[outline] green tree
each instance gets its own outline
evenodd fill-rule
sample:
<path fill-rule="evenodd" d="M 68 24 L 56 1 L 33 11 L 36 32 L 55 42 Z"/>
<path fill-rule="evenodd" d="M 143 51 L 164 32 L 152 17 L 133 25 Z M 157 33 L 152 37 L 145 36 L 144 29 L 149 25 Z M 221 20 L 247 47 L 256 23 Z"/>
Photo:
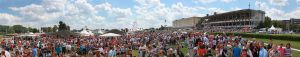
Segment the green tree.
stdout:
<path fill-rule="evenodd" d="M 27 28 L 29 32 L 33 32 L 33 28 L 29 27 Z"/>
<path fill-rule="evenodd" d="M 64 30 L 70 31 L 70 26 L 66 26 L 66 29 Z"/>
<path fill-rule="evenodd" d="M 125 33 L 120 30 L 116 29 L 112 29 L 107 32 L 112 33 L 122 34 Z"/>
<path fill-rule="evenodd" d="M 67 28 L 65 23 L 61 21 L 59 21 L 59 25 L 58 30 L 61 31 L 65 31 L 66 29 Z"/>
<path fill-rule="evenodd" d="M 52 29 L 54 31 L 52 32 L 57 32 L 58 28 L 57 25 L 54 25 Z"/>
<path fill-rule="evenodd" d="M 165 28 L 162 24 L 160 28 L 157 29 L 160 30 L 164 30 Z"/>
<path fill-rule="evenodd" d="M 262 21 L 260 23 L 259 21 L 258 27 L 257 25 L 256 29 L 264 28 L 264 25 Z"/>
<path fill-rule="evenodd" d="M 52 32 L 53 32 L 52 27 L 42 27 L 41 29 L 42 31 L 47 33 Z"/>
<path fill-rule="evenodd" d="M 40 31 L 36 28 L 35 28 L 33 29 L 32 30 L 33 33 L 38 33 Z"/>
<path fill-rule="evenodd" d="M 59 26 L 58 24 L 59 28 L 58 26 L 58 31 L 70 31 L 70 26 L 66 25 L 64 22 L 60 21 L 59 22 Z"/>
<path fill-rule="evenodd" d="M 279 21 L 274 20 L 273 22 L 272 20 L 272 25 L 274 25 L 274 27 L 278 27 L 283 29 L 287 28 L 283 25 L 285 24 L 283 24 Z"/>
<path fill-rule="evenodd" d="M 196 25 L 197 29 L 199 29 L 203 26 L 201 26 L 204 21 L 204 19 L 199 19 L 198 23 Z"/>
<path fill-rule="evenodd" d="M 9 27 L 7 34 L 8 33 L 15 33 L 15 29 L 14 31 L 13 27 Z"/>
<path fill-rule="evenodd" d="M 124 29 L 126 33 L 130 30 L 127 28 Z"/>
<path fill-rule="evenodd" d="M 266 18 L 265 16 L 264 25 L 263 27 L 266 28 L 270 28 L 271 26 L 271 22 L 272 22 L 270 17 L 267 16 Z"/>
<path fill-rule="evenodd" d="M 4 25 L 0 25 L 0 34 L 4 33 L 8 33 L 9 26 Z"/>
<path fill-rule="evenodd" d="M 300 32 L 300 25 L 294 24 L 290 24 L 290 30 L 294 31 L 295 32 Z"/>
<path fill-rule="evenodd" d="M 27 28 L 22 26 L 23 25 L 14 25 L 12 26 L 15 33 L 24 33 L 28 32 L 28 29 Z"/>
<path fill-rule="evenodd" d="M 36 28 L 33 28 L 30 27 L 26 28 L 30 31 L 28 32 L 37 33 L 40 31 Z"/>

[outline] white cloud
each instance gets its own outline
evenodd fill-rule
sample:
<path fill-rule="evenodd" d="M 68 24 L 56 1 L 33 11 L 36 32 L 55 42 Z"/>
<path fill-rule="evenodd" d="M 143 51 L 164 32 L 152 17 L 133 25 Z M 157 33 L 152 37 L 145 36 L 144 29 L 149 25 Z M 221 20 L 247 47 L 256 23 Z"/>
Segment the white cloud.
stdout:
<path fill-rule="evenodd" d="M 234 11 L 235 10 L 241 10 L 243 8 L 235 7 L 230 9 Z"/>
<path fill-rule="evenodd" d="M 221 0 L 222 2 L 229 3 L 234 1 L 236 0 Z"/>
<path fill-rule="evenodd" d="M 256 4 L 256 7 L 260 7 L 260 9 L 266 12 L 266 16 L 269 16 L 270 17 L 274 20 L 279 20 L 288 19 L 288 17 L 287 17 L 285 12 L 279 9 L 275 8 L 273 8 L 268 5 L 264 2 L 260 2 L 256 1 L 255 6 Z M 259 6 L 259 5 L 260 5 L 261 6 Z"/>
<path fill-rule="evenodd" d="M 214 7 L 190 6 L 188 6 L 180 2 L 168 5 L 166 5 L 159 0 L 135 0 L 136 3 L 135 6 L 127 8 L 120 8 L 111 4 L 107 2 L 98 4 L 92 4 L 85 0 L 43 0 L 42 3 L 32 4 L 20 7 L 10 7 L 10 9 L 19 13 L 18 17 L 10 14 L 0 14 L 0 20 L 5 20 L 0 22 L 3 23 L 6 21 L 15 21 L 10 19 L 15 19 L 21 21 L 27 24 L 34 26 L 49 26 L 55 24 L 61 20 L 67 23 L 73 28 L 79 29 L 85 26 L 88 26 L 94 28 L 126 28 L 124 27 L 131 28 L 134 21 L 137 21 L 139 27 L 145 28 L 154 27 L 158 27 L 161 25 L 165 25 L 164 20 L 167 20 L 167 25 L 170 26 L 173 20 L 190 17 L 197 16 L 205 16 L 205 14 L 213 14 L 214 12 L 221 13 L 227 12 L 233 10 L 240 10 L 241 8 L 236 7 L 226 10 L 222 8 Z M 297 18 L 299 15 L 300 10 L 298 9 L 287 13 L 282 10 L 275 8 L 270 7 L 269 4 L 259 2 L 262 10 L 266 11 L 266 15 L 274 19 L 285 19 L 290 16 Z M 232 2 L 237 0 L 192 0 L 195 2 L 206 3 L 210 3 L 218 1 L 227 3 Z M 258 7 L 258 2 L 256 2 L 256 6 Z M 104 14 L 106 16 L 100 16 Z M 7 17 L 1 17 L 5 15 Z M 286 5 L 288 4 L 283 4 Z M 24 22 L 23 21 L 28 21 Z"/>
<path fill-rule="evenodd" d="M 288 4 L 288 0 L 269 0 L 270 4 L 280 6 L 286 6 Z"/>
<path fill-rule="evenodd" d="M 10 14 L 4 13 L 0 13 L 0 21 L 1 19 L 0 24 L 11 24 L 16 23 L 21 19 L 18 17 Z"/>
<path fill-rule="evenodd" d="M 216 1 L 218 0 L 195 0 L 196 2 L 205 3 L 211 3 Z"/>
<path fill-rule="evenodd" d="M 124 18 L 132 15 L 134 13 L 132 13 L 130 8 L 123 9 L 121 8 L 115 8 L 110 5 L 112 4 L 106 3 L 102 3 L 104 4 L 96 5 L 96 7 L 97 9 L 102 10 L 108 11 L 109 14 L 115 16 L 119 18 Z"/>
<path fill-rule="evenodd" d="M 98 10 L 96 10 L 95 6 L 92 5 L 85 0 L 48 0 L 44 0 L 39 4 L 32 4 L 21 7 L 10 7 L 11 10 L 18 12 L 21 16 L 23 20 L 21 21 L 24 22 L 29 23 L 29 25 L 34 25 L 38 27 L 46 26 L 49 24 L 57 24 L 58 21 L 64 21 L 64 22 L 74 26 L 71 27 L 76 28 L 84 27 L 86 25 L 94 25 L 94 23 L 97 23 L 103 20 L 104 20 L 105 17 L 98 15 Z M 94 28 L 97 27 L 99 26 L 94 26 Z M 82 26 L 78 26 L 79 25 L 84 25 Z M 75 26 L 76 24 L 77 26 Z M 93 21 L 90 21 L 91 20 Z M 37 24 L 39 25 L 36 25 Z"/>
<path fill-rule="evenodd" d="M 173 12 L 179 12 L 179 16 L 186 17 L 198 16 L 202 16 L 203 14 L 198 13 L 202 10 L 206 10 L 206 8 L 202 7 L 191 7 L 185 6 L 181 3 L 177 3 L 171 6 L 173 7 L 171 9 L 176 11 Z"/>
<path fill-rule="evenodd" d="M 297 8 L 297 9 L 288 13 L 287 12 L 287 16 L 291 17 L 292 18 L 300 18 L 300 8 Z"/>
<path fill-rule="evenodd" d="M 143 6 L 154 7 L 158 7 L 163 6 L 165 5 L 161 3 L 160 0 L 135 0 L 139 5 Z"/>
<path fill-rule="evenodd" d="M 300 0 L 295 0 L 299 3 L 300 3 Z"/>
<path fill-rule="evenodd" d="M 229 11 L 226 11 L 220 8 L 209 8 L 207 9 L 210 14 L 213 14 L 214 12 L 219 13 L 224 13 Z"/>
<path fill-rule="evenodd" d="M 27 17 L 26 20 L 31 21 L 35 21 L 48 20 L 48 18 L 53 18 L 49 16 L 53 15 L 51 14 L 46 14 L 46 12 L 44 8 L 42 7 L 44 6 L 33 4 L 23 7 L 15 8 L 17 7 L 11 7 L 12 10 L 17 11 L 22 15 L 22 16 Z"/>
<path fill-rule="evenodd" d="M 171 25 L 172 21 L 177 19 L 189 17 L 196 16 L 203 16 L 206 14 L 202 14 L 200 13 L 204 11 L 202 10 L 207 10 L 203 7 L 196 6 L 194 7 L 185 6 L 180 2 L 173 4 L 169 7 L 163 6 L 157 6 L 153 7 L 152 4 L 145 5 L 141 5 L 135 6 L 134 10 L 135 9 L 136 11 L 135 12 L 137 16 L 136 17 L 137 23 L 143 23 L 143 24 L 138 26 L 143 27 L 147 27 L 145 28 L 154 27 L 159 27 L 161 25 L 165 25 L 165 24 L 169 26 Z M 167 20 L 167 23 L 164 23 L 164 20 Z"/>

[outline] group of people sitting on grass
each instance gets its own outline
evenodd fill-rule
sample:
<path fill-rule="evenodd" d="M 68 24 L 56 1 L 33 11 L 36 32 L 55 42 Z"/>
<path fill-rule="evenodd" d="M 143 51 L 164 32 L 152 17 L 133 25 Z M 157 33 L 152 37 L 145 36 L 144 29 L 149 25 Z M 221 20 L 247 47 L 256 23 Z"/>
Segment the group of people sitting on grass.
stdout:
<path fill-rule="evenodd" d="M 191 32 L 187 33 L 179 32 L 137 32 L 134 34 L 128 34 L 118 37 L 92 37 L 88 36 L 82 37 L 73 37 L 65 38 L 54 36 L 49 36 L 41 38 L 30 40 L 24 40 L 16 38 L 13 38 L 9 40 L 2 40 L 1 45 L 2 49 L 0 49 L 1 53 L 1 57 L 66 57 L 64 56 L 73 57 L 83 56 L 88 57 L 292 57 L 291 50 L 291 44 L 287 43 L 284 48 L 283 44 L 277 45 L 273 44 L 271 40 L 268 44 L 261 41 L 251 40 L 246 39 L 239 36 L 220 35 L 214 34 L 210 34 L 198 32 Z"/>

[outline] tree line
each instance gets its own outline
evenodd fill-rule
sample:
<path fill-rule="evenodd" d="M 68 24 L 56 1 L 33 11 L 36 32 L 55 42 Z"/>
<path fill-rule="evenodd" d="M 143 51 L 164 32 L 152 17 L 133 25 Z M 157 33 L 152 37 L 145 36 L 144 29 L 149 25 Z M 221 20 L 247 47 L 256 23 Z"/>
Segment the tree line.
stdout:
<path fill-rule="evenodd" d="M 5 25 L 0 25 L 0 34 L 4 34 L 17 33 L 24 33 L 31 32 L 35 33 L 40 32 L 37 28 L 27 27 L 25 27 L 21 25 L 15 25 L 11 26 Z"/>
<path fill-rule="evenodd" d="M 50 32 L 65 31 L 70 31 L 70 26 L 66 25 L 64 22 L 60 21 L 59 22 L 58 26 L 56 25 L 55 25 L 52 27 L 41 27 L 40 30 L 38 28 L 26 27 L 22 25 L 14 25 L 10 26 L 6 25 L 0 25 L 0 34 L 4 34 L 19 33 L 26 33 L 30 32 L 34 33 L 43 32 L 49 33 Z"/>
<path fill-rule="evenodd" d="M 64 31 L 70 31 L 70 26 L 61 21 L 60 20 L 58 25 L 59 26 L 55 25 L 52 27 L 41 27 L 41 29 L 42 31 L 47 33 L 51 32 Z"/>
<path fill-rule="evenodd" d="M 265 21 L 264 22 L 260 22 L 258 26 L 257 25 L 256 29 L 265 28 L 269 28 L 273 25 L 275 27 L 283 28 L 281 29 L 283 30 L 289 31 L 300 32 L 300 25 L 290 23 L 286 24 L 279 20 L 271 20 L 271 18 L 269 17 L 265 17 Z"/>

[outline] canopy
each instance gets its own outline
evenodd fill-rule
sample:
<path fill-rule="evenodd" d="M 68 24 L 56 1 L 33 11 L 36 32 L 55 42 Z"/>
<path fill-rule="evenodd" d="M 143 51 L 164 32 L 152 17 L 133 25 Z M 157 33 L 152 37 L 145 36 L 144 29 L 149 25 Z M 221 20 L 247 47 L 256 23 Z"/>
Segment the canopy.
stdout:
<path fill-rule="evenodd" d="M 84 30 L 79 33 L 83 36 L 93 36 L 94 34 L 90 31 Z"/>
<path fill-rule="evenodd" d="M 101 30 L 100 29 L 97 33 L 101 34 L 105 33 Z"/>
<path fill-rule="evenodd" d="M 99 36 L 106 37 L 114 37 L 121 36 L 121 35 L 113 33 L 107 33 Z"/>
<path fill-rule="evenodd" d="M 269 30 L 275 30 L 276 28 L 272 25 L 271 29 L 270 27 Z"/>

